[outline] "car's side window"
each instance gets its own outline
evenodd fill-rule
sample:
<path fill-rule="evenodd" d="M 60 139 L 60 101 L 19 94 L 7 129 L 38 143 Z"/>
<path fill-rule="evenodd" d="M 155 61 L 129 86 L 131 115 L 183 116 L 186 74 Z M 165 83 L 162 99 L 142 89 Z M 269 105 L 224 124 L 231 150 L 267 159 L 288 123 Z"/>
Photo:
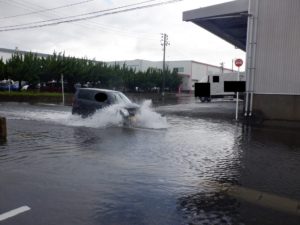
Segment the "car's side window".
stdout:
<path fill-rule="evenodd" d="M 116 103 L 117 103 L 117 99 L 115 95 L 114 94 L 110 94 L 109 99 L 111 102 Z"/>
<path fill-rule="evenodd" d="M 81 99 L 90 100 L 91 98 L 91 93 L 85 90 L 81 90 L 78 94 L 78 98 Z"/>
<path fill-rule="evenodd" d="M 105 102 L 107 100 L 108 96 L 104 93 L 97 93 L 95 96 L 95 100 L 99 102 Z"/>

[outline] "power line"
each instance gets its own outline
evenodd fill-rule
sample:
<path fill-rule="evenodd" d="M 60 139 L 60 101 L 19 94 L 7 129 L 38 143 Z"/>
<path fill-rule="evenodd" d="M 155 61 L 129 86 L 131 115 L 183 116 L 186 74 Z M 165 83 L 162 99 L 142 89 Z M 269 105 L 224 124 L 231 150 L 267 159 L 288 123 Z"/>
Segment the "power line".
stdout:
<path fill-rule="evenodd" d="M 17 7 L 30 12 L 35 11 L 46 9 L 45 7 L 37 6 L 33 3 L 25 0 L 18 1 L 20 0 L 6 0 L 8 1 L 7 3 L 14 6 L 15 7 Z M 53 10 L 52 12 L 48 12 L 50 13 L 52 13 L 48 15 L 48 14 L 39 13 L 40 16 L 47 17 L 42 19 L 50 19 L 54 18 L 51 14 L 54 14 Z M 58 14 L 54 16 L 56 17 L 60 16 Z"/>
<path fill-rule="evenodd" d="M 127 30 L 121 29 L 115 27 L 109 26 L 105 26 L 105 24 L 103 24 L 93 21 L 80 21 L 83 23 L 73 23 L 73 25 L 78 25 L 84 28 L 93 30 L 97 29 L 102 31 L 105 30 L 119 36 L 124 36 L 133 38 L 144 39 L 148 39 L 153 41 L 157 40 L 156 36 L 160 33 L 159 32 L 155 33 L 137 32 L 131 32 Z M 10 3 L 18 4 L 16 6 L 36 11 L 50 13 L 44 9 L 47 9 L 39 5 L 31 3 L 27 1 L 22 0 L 22 2 L 18 2 L 18 0 L 10 0 L 9 4 Z M 54 15 L 59 16 L 58 14 L 52 11 L 53 12 L 49 12 Z M 152 0 L 152 1 L 141 2 L 143 3 L 155 1 L 156 0 Z M 77 31 L 81 33 L 81 30 Z M 23 5 L 27 2 L 27 4 Z M 142 3 L 137 3 L 140 4 Z"/>
<path fill-rule="evenodd" d="M 132 32 L 128 32 L 126 29 L 126 31 L 115 28 L 113 28 L 110 26 L 108 27 L 103 24 L 98 23 L 94 21 L 82 21 L 82 23 L 73 23 L 73 25 L 80 26 L 84 28 L 91 29 L 95 30 L 95 25 L 101 29 L 101 30 L 105 29 L 106 30 L 110 30 L 111 32 L 114 30 L 120 34 L 120 32 L 127 33 L 126 36 L 130 36 L 132 37 L 134 35 L 128 35 L 128 33 L 134 33 Z M 21 1 L 21 2 L 18 0 L 9 0 L 8 4 L 13 4 L 24 9 L 28 9 L 30 10 L 43 12 L 46 8 L 28 1 L 24 0 Z M 156 0 L 148 0 L 150 1 L 146 1 L 129 5 L 127 6 L 130 6 L 147 3 L 149 2 L 158 1 Z M 49 12 L 57 17 L 61 17 L 62 16 L 60 12 L 60 15 L 52 11 L 53 12 Z M 147 33 L 147 35 L 153 35 L 153 33 Z M 63 16 L 66 16 L 61 18 L 70 18 L 65 15 Z M 49 19 L 53 19 L 54 18 L 49 18 L 48 14 L 47 16 Z M 44 14 L 38 13 L 40 14 L 44 16 Z M 18 27 L 20 25 L 18 25 L 14 27 Z M 145 35 L 146 35 L 146 33 L 142 33 Z M 81 30 L 77 31 L 80 32 L 81 32 Z M 36 23 L 35 21 L 33 24 Z M 93 28 L 90 27 L 93 26 Z M 153 37 L 152 40 L 154 40 Z M 75 16 L 70 16 L 73 17 Z"/>
<path fill-rule="evenodd" d="M 0 27 L 0 29 L 3 28 L 9 28 L 23 26 L 31 25 L 40 23 L 44 23 L 54 21 L 62 20 L 72 18 L 76 18 L 78 17 L 91 15 L 100 13 L 112 11 L 121 9 L 130 7 L 147 3 L 155 1 L 158 1 L 156 0 L 149 0 L 141 2 L 132 4 L 130 4 L 121 6 L 107 9 L 103 10 L 100 10 L 92 12 L 86 13 L 70 16 L 56 18 L 47 20 L 31 22 L 29 23 L 25 23 L 16 25 L 4 26 Z"/>
<path fill-rule="evenodd" d="M 46 8 L 36 4 L 29 1 L 23 0 L 9 0 L 8 4 L 12 4 L 15 6 L 26 10 L 35 11 L 42 10 L 46 9 Z M 50 19 L 61 16 L 62 15 L 58 14 L 54 11 L 50 11 L 46 13 L 39 13 L 40 16 L 47 17 L 42 19 Z M 80 29 L 75 34 L 71 32 L 65 33 L 69 36 L 78 37 L 78 33 L 84 34 L 82 33 L 82 29 Z M 84 28 L 87 28 L 80 24 L 76 24 Z M 73 25 L 75 25 L 74 23 Z"/>
<path fill-rule="evenodd" d="M 21 2 L 18 0 L 9 0 L 9 2 L 7 3 L 11 4 L 11 3 L 17 6 L 27 10 L 35 11 L 42 10 L 46 9 L 46 8 L 31 2 L 25 0 L 21 0 Z M 62 13 L 58 14 L 54 11 L 48 11 L 50 12 L 42 13 L 38 13 L 42 16 L 46 16 L 46 19 L 53 19 L 53 15 L 54 17 L 58 17 L 62 16 Z M 92 29 L 88 26 L 85 26 L 85 24 L 78 24 L 73 23 L 72 25 L 79 26 L 85 28 Z M 68 33 L 68 35 L 75 36 L 77 37 L 78 36 L 76 33 L 76 35 L 72 33 Z M 78 32 L 83 34 L 81 29 L 77 31 L 78 34 Z M 89 23 L 88 20 L 87 23 Z"/>
<path fill-rule="evenodd" d="M 78 16 L 94 14 L 107 11 L 111 11 L 115 9 L 112 9 L 110 9 L 98 11 L 93 12 L 70 17 L 58 18 L 49 20 L 34 22 L 33 23 L 21 24 L 12 26 L 8 26 L 0 27 L 0 33 L 1 32 L 17 30 L 21 30 L 30 29 L 48 26 L 52 26 L 64 23 L 68 23 L 80 21 L 87 20 L 99 17 L 110 15 L 127 12 L 132 11 L 159 6 L 161 5 L 174 3 L 179 2 L 184 0 L 168 0 L 170 1 L 161 2 L 147 5 L 143 6 L 136 7 L 110 12 L 102 13 L 104 14 L 90 16 L 79 18 L 75 18 L 74 17 L 78 17 Z M 72 17 L 75 19 L 58 21 L 56 20 L 67 19 L 65 18 L 70 18 Z M 130 6 L 128 5 L 126 6 L 116 7 L 117 8 L 124 8 Z M 57 22 L 48 23 L 45 22 L 50 22 L 52 21 L 57 21 Z M 38 24 L 40 23 L 45 23 L 47 24 Z M 135 3 L 138 4 L 143 4 L 141 3 Z M 1 29 L 2 28 L 7 28 L 5 29 Z"/>
<path fill-rule="evenodd" d="M 36 11 L 20 14 L 10 16 L 0 17 L 1 20 L 10 18 L 14 18 L 18 17 L 31 15 L 36 14 L 42 13 L 45 12 L 53 11 L 59 9 L 68 8 L 74 6 L 88 3 L 92 1 L 95 1 L 93 0 L 87 0 L 79 2 L 76 3 L 68 4 L 52 8 L 45 9 L 37 11 Z"/>
<path fill-rule="evenodd" d="M 73 25 L 79 26 L 85 29 L 93 30 L 94 31 L 96 29 L 100 31 L 107 30 L 105 31 L 110 32 L 118 36 L 124 36 L 132 38 L 143 39 L 147 39 L 152 41 L 156 41 L 157 40 L 156 36 L 160 33 L 159 32 L 155 33 L 137 32 L 132 32 L 127 30 L 116 28 L 118 27 L 107 26 L 104 24 L 99 23 L 94 21 L 81 21 L 81 23 L 73 23 Z M 45 16 L 45 12 L 48 18 L 47 14 L 50 13 L 49 15 L 56 16 L 62 16 L 53 11 L 45 11 L 46 8 L 34 3 L 29 2 L 25 0 L 22 0 L 22 3 L 17 0 L 11 0 L 9 1 L 10 5 L 12 3 L 18 7 L 20 7 L 27 10 L 27 9 L 37 11 L 39 11 L 41 15 Z M 76 36 L 73 32 L 67 34 L 70 35 L 78 37 L 78 32 L 82 34 L 87 34 L 82 32 L 82 29 L 81 29 L 77 31 L 77 35 Z"/>
<path fill-rule="evenodd" d="M 81 24 L 77 23 L 73 23 L 73 25 L 79 25 L 83 27 L 84 28 L 95 30 L 96 29 L 101 31 L 105 30 L 114 34 L 114 35 L 130 37 L 131 38 L 143 39 L 147 39 L 152 41 L 156 41 L 157 40 L 156 36 L 159 35 L 159 32 L 155 33 L 143 32 L 131 32 L 127 30 L 120 29 L 116 27 L 109 26 L 105 26 L 105 24 L 98 23 L 94 21 L 80 21 L 85 23 Z M 42 9 L 46 9 L 36 4 L 31 4 L 33 3 L 26 5 L 27 7 L 25 8 L 28 8 L 28 5 L 35 7 L 35 11 L 37 8 Z M 58 15 L 55 12 L 51 12 L 54 16 L 55 14 Z M 150 1 L 145 1 L 148 2 L 152 2 Z M 16 0 L 12 0 L 10 1 L 14 1 Z M 24 2 L 23 0 L 22 3 Z M 45 10 L 40 10 L 43 11 Z M 81 31 L 80 29 L 79 32 Z"/>
<path fill-rule="evenodd" d="M 37 9 L 30 7 L 30 4 L 24 4 L 23 2 L 19 2 L 14 0 L 8 0 L 7 3 L 8 4 L 12 5 L 12 6 L 27 10 L 29 9 L 31 11 L 36 11 Z"/>

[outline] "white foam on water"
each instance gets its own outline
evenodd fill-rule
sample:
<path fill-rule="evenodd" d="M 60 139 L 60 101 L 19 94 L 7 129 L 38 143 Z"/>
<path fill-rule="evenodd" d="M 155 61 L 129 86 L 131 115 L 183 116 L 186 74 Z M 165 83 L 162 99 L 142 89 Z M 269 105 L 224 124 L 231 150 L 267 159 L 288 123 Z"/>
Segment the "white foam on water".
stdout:
<path fill-rule="evenodd" d="M 155 129 L 164 129 L 168 128 L 167 118 L 158 113 L 153 110 L 152 105 L 152 101 L 150 100 L 146 100 L 141 104 L 140 113 L 136 115 L 137 120 L 135 126 L 144 128 Z"/>
<path fill-rule="evenodd" d="M 119 112 L 122 107 L 121 105 L 113 105 L 97 111 L 93 114 L 93 115 L 86 118 L 82 118 L 81 116 L 77 115 L 69 115 L 67 119 L 63 124 L 70 126 L 80 126 L 98 128 L 102 128 L 114 126 L 121 126 L 123 122 L 121 114 Z"/>
<path fill-rule="evenodd" d="M 80 115 L 72 115 L 70 112 L 54 110 L 38 108 L 34 108 L 29 110 L 15 109 L 7 109 L 4 111 L 0 110 L 0 114 L 10 119 L 33 120 L 46 122 L 70 126 L 82 127 L 103 128 L 115 126 L 123 126 L 123 120 L 119 110 L 124 107 L 121 105 L 113 105 L 97 111 L 93 115 L 83 119 Z M 151 100 L 146 100 L 141 104 L 140 111 L 136 116 L 136 122 L 131 126 L 135 127 L 153 129 L 166 129 L 168 126 L 167 119 L 158 113 L 153 110 Z"/>

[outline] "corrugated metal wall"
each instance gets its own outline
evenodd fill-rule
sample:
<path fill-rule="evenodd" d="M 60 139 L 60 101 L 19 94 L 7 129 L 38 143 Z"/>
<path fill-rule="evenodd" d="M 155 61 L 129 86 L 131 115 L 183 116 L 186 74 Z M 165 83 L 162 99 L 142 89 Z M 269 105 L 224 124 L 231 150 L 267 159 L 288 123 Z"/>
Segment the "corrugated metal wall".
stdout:
<path fill-rule="evenodd" d="M 259 6 L 258 23 L 257 44 L 256 67 L 254 92 L 258 94 L 285 94 L 300 95 L 300 0 L 259 0 Z"/>

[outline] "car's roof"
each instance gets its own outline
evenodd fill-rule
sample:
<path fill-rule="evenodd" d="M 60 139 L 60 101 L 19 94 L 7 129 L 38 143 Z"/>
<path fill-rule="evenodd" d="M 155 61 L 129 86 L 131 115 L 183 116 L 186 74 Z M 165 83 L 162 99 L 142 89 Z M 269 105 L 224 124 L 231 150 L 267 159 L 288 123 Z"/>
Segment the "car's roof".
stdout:
<path fill-rule="evenodd" d="M 106 89 L 92 88 L 79 88 L 79 90 L 84 90 L 97 91 L 106 92 L 110 92 L 119 93 L 119 91 L 112 90 Z"/>

